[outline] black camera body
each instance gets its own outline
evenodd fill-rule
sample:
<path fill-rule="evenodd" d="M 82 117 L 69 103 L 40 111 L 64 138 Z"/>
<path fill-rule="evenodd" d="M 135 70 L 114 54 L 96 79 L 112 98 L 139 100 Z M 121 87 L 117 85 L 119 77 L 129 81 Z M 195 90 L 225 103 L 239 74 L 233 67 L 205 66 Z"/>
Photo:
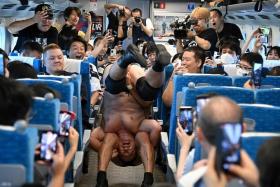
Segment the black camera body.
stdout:
<path fill-rule="evenodd" d="M 174 31 L 174 35 L 176 39 L 186 39 L 187 37 L 187 32 L 190 28 L 192 25 L 196 25 L 198 22 L 199 21 L 195 19 L 191 19 L 190 16 L 187 16 L 183 21 L 179 21 L 179 19 L 176 19 L 174 22 L 170 24 L 170 28 L 172 29 L 176 29 Z"/>
<path fill-rule="evenodd" d="M 136 23 L 140 23 L 141 21 L 141 17 L 135 17 L 135 21 Z"/>

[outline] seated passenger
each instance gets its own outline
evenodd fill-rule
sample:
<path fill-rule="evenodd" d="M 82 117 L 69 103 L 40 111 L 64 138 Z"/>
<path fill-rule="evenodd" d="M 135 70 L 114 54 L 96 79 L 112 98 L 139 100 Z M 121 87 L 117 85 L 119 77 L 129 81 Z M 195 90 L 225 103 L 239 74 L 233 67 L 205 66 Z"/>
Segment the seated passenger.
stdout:
<path fill-rule="evenodd" d="M 147 57 L 147 66 L 148 68 L 152 66 L 155 62 L 157 55 L 159 52 L 157 46 L 154 42 L 148 41 L 150 42 L 145 43 L 143 48 L 143 52 L 142 54 Z"/>
<path fill-rule="evenodd" d="M 153 100 L 157 95 L 159 89 L 163 82 L 163 74 L 164 66 L 170 62 L 170 55 L 164 52 L 159 54 L 159 56 L 155 64 L 144 73 L 141 67 L 132 63 L 137 63 L 145 67 L 145 60 L 139 53 L 137 46 L 130 45 L 127 50 L 126 53 L 118 62 L 113 64 L 107 77 L 105 82 L 106 86 L 104 94 L 104 123 L 103 132 L 106 134 L 101 133 L 97 134 L 93 131 L 91 138 L 91 143 L 92 147 L 99 151 L 99 163 L 97 181 L 97 186 L 109 186 L 106 177 L 106 172 L 109 162 L 113 156 L 117 155 L 112 153 L 114 149 L 118 151 L 118 158 L 124 162 L 129 162 L 135 159 L 136 155 L 136 147 L 140 148 L 140 153 L 144 166 L 145 172 L 142 186 L 152 185 L 153 181 L 154 153 L 154 146 L 156 146 L 159 140 L 161 127 L 155 120 L 147 119 L 147 114 L 146 110 L 151 106 Z M 99 137 L 99 141 L 104 137 L 103 143 L 96 145 L 96 137 Z M 134 138 L 137 142 L 135 147 Z"/>
<path fill-rule="evenodd" d="M 183 52 L 181 65 L 179 64 L 175 65 L 173 72 L 169 80 L 168 84 L 163 93 L 162 97 L 163 101 L 166 106 L 171 107 L 173 96 L 173 80 L 174 76 L 178 73 L 182 74 L 187 73 L 201 73 L 201 70 L 203 66 L 203 64 L 205 60 L 205 56 L 204 51 L 197 47 L 189 47 Z"/>
<path fill-rule="evenodd" d="M 221 96 L 213 96 L 209 101 L 202 109 L 201 114 L 198 118 L 197 122 L 198 126 L 196 130 L 197 134 L 197 138 L 206 154 L 206 160 L 200 161 L 195 166 L 193 171 L 191 171 L 180 178 L 180 174 L 178 173 L 179 180 L 179 184 L 184 184 L 184 182 L 189 182 L 190 185 L 196 185 L 199 179 L 204 178 L 204 183 L 208 186 L 209 184 L 213 185 L 209 181 L 212 177 L 208 178 L 210 174 L 214 174 L 217 172 L 209 173 L 213 166 L 211 162 L 215 163 L 215 158 L 220 158 L 213 156 L 215 148 L 218 138 L 217 133 L 219 128 L 223 125 L 227 123 L 234 125 L 239 125 L 242 121 L 242 112 L 240 107 L 233 101 L 225 97 Z M 248 182 L 248 185 L 256 186 L 257 181 L 258 177 L 257 175 L 258 171 L 249 157 L 245 152 L 246 151 L 241 150 L 241 165 L 230 165 L 228 170 L 236 176 Z M 250 179 L 246 178 L 235 170 L 235 166 L 240 167 L 245 171 L 250 170 L 251 174 Z M 184 146 L 182 151 L 188 151 L 190 147 L 186 147 Z M 191 142 L 188 139 L 194 138 L 192 136 L 188 136 L 186 141 Z M 224 174 L 220 180 L 225 179 Z M 189 143 L 185 146 L 190 146 L 191 144 Z M 253 167 L 247 168 L 248 165 Z M 219 186 L 225 186 L 223 185 L 216 185 Z M 185 158 L 179 158 L 180 160 Z M 182 167 L 182 165 L 179 166 Z"/>
<path fill-rule="evenodd" d="M 38 59 L 41 59 L 42 57 L 43 49 L 41 45 L 37 42 L 31 41 L 25 41 L 23 45 L 20 50 L 22 55 L 22 56 L 29 57 L 34 57 Z"/>
<path fill-rule="evenodd" d="M 272 47 L 271 47 L 267 53 L 267 60 L 280 60 L 280 47 L 278 46 L 274 46 Z"/>
<path fill-rule="evenodd" d="M 268 73 L 269 76 L 280 76 L 280 66 L 276 66 L 272 68 Z"/>
<path fill-rule="evenodd" d="M 255 53 L 249 52 L 251 53 L 246 53 L 241 56 L 240 58 L 240 62 L 237 67 L 237 75 L 240 76 L 246 76 L 251 75 L 251 72 L 255 62 L 263 63 L 263 59 L 261 55 L 257 53 Z"/>
<path fill-rule="evenodd" d="M 8 27 L 9 32 L 19 37 L 16 44 L 13 50 L 14 52 L 15 50 L 19 51 L 24 42 L 28 40 L 36 41 L 37 42 L 43 47 L 47 46 L 49 44 L 58 42 L 58 34 L 57 29 L 51 26 L 52 24 L 53 14 L 51 6 L 47 4 L 39 4 L 35 9 L 35 14 L 32 18 L 25 20 L 16 21 L 10 24 Z"/>
<path fill-rule="evenodd" d="M 19 61 L 13 61 L 9 63 L 8 62 L 7 68 L 9 72 L 9 78 L 16 79 L 26 78 L 37 79 L 37 73 L 34 68 L 30 65 L 26 63 Z"/>

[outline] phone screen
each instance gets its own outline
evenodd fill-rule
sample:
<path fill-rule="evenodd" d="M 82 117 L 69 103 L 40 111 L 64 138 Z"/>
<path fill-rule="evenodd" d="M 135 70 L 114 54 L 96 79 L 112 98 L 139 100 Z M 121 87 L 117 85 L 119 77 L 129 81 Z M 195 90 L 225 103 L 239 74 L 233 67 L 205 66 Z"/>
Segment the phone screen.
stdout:
<path fill-rule="evenodd" d="M 61 111 L 60 114 L 59 121 L 60 127 L 59 134 L 62 136 L 68 136 L 69 134 L 69 129 L 72 124 L 72 118 L 71 113 L 70 113 L 66 111 Z"/>
<path fill-rule="evenodd" d="M 260 41 L 262 44 L 267 43 L 268 43 L 268 39 L 266 35 L 260 35 Z"/>
<path fill-rule="evenodd" d="M 218 153 L 217 154 L 221 163 L 221 169 L 227 172 L 231 164 L 239 164 L 240 162 L 240 155 L 241 143 L 242 125 L 239 123 L 234 124 L 228 123 L 222 126 L 220 130 L 218 141 L 217 149 Z"/>
<path fill-rule="evenodd" d="M 41 140 L 40 156 L 42 160 L 45 160 L 50 161 L 52 158 L 52 154 L 56 152 L 57 144 L 57 134 L 50 131 L 42 133 Z"/>
<path fill-rule="evenodd" d="M 190 135 L 193 133 L 193 118 L 192 107 L 188 106 L 182 106 L 181 108 L 180 106 L 179 115 L 179 122 L 182 127 L 187 134 Z"/>
<path fill-rule="evenodd" d="M 0 56 L 0 75 L 4 76 L 5 74 L 5 70 L 4 57 L 1 53 Z"/>
<path fill-rule="evenodd" d="M 263 65 L 262 63 L 256 63 L 255 61 L 252 74 L 252 79 L 253 83 L 257 89 L 258 88 L 261 86 L 262 69 Z"/>

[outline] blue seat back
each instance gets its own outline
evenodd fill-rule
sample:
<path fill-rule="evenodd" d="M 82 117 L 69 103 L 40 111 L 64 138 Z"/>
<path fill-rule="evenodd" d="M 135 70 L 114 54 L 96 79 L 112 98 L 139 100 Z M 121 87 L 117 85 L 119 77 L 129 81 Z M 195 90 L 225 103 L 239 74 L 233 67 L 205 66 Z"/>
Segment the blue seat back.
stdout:
<path fill-rule="evenodd" d="M 85 62 L 81 62 L 81 71 L 80 71 L 82 78 L 82 83 L 84 88 L 86 88 L 86 98 L 88 102 L 87 103 L 87 111 L 89 115 L 90 113 L 90 104 L 91 92 L 90 75 L 90 65 L 86 60 Z"/>
<path fill-rule="evenodd" d="M 280 88 L 280 77 L 276 76 L 267 76 L 267 77 L 262 79 L 262 85 L 268 85 L 272 86 L 276 88 Z M 244 77 L 233 77 L 233 86 L 239 87 L 243 87 L 243 86 L 246 82 L 247 81 L 251 78 L 247 76 L 242 76 Z"/>
<path fill-rule="evenodd" d="M 248 154 L 255 163 L 257 155 L 257 154 L 260 147 L 265 141 L 270 139 L 276 136 L 279 136 L 279 134 L 275 133 L 244 133 L 242 134 L 241 145 L 242 147 Z"/>
<path fill-rule="evenodd" d="M 58 99 L 49 99 L 39 98 L 35 98 L 33 99 L 32 112 L 32 117 L 30 121 L 29 122 L 30 124 L 39 125 L 50 125 L 53 129 L 53 130 L 57 131 L 59 130 L 59 126 L 58 122 L 59 122 L 60 103 Z"/>
<path fill-rule="evenodd" d="M 239 103 L 254 103 L 254 91 L 247 89 L 235 87 L 221 86 L 207 86 L 203 87 L 199 87 L 193 88 L 184 87 L 183 90 L 183 105 L 196 107 L 196 96 L 203 94 L 212 93 L 216 93 L 216 94 L 225 96 L 230 98 L 236 102 Z"/>
<path fill-rule="evenodd" d="M 266 104 L 276 106 L 280 106 L 280 88 L 274 88 L 270 89 L 260 89 L 255 91 L 255 97 L 256 103 L 262 104 Z"/>
<path fill-rule="evenodd" d="M 63 79 L 67 79 L 74 84 L 74 96 L 78 97 L 77 98 L 77 118 L 75 126 L 76 130 L 78 131 L 80 136 L 78 137 L 80 138 L 79 145 L 79 150 L 81 147 L 82 138 L 83 132 L 82 115 L 81 97 L 81 77 L 80 75 L 66 76 L 59 76 L 39 75 L 38 78 L 41 79 L 46 79 L 63 81 Z"/>
<path fill-rule="evenodd" d="M 243 117 L 248 118 L 254 119 L 256 123 L 255 130 L 257 132 L 280 132 L 280 123 L 279 125 L 280 117 L 280 107 L 277 107 L 268 105 L 248 104 L 240 104 L 240 106 L 242 109 L 243 113 Z"/>
<path fill-rule="evenodd" d="M 38 142 L 38 133 L 37 129 L 32 128 L 28 128 L 23 132 L 12 131 L 6 130 L 0 130 L 0 163 L 3 164 L 18 164 L 23 165 L 26 169 L 26 182 L 33 182 L 33 178 L 34 170 L 33 172 L 34 164 L 35 147 Z"/>
<path fill-rule="evenodd" d="M 60 93 L 61 99 L 59 100 L 63 103 L 67 103 L 69 111 L 72 111 L 73 109 L 73 103 L 74 87 L 73 83 L 69 82 L 58 81 L 54 80 L 36 79 L 18 79 L 18 81 L 20 81 L 28 85 L 37 84 L 44 84 Z"/>
<path fill-rule="evenodd" d="M 38 73 L 42 72 L 43 68 L 43 64 L 41 59 L 37 59 L 33 57 L 29 57 L 17 56 L 9 56 L 10 61 L 18 60 L 28 64 L 32 66 L 33 66 L 33 67 L 37 73 Z"/>
<path fill-rule="evenodd" d="M 174 155 L 175 149 L 175 139 L 176 119 L 176 106 L 177 92 L 181 91 L 183 87 L 187 86 L 190 82 L 192 82 L 196 84 L 199 83 L 206 83 L 215 86 L 231 86 L 232 84 L 232 79 L 229 77 L 224 76 L 220 75 L 216 75 L 198 74 L 189 74 L 185 75 L 177 75 L 175 76 L 173 81 L 174 87 L 172 103 L 170 116 L 169 133 L 169 152 Z"/>
<path fill-rule="evenodd" d="M 234 77 L 233 78 L 233 86 L 239 87 L 243 87 L 243 86 L 246 82 L 247 81 L 251 78 L 248 76 L 236 76 Z"/>

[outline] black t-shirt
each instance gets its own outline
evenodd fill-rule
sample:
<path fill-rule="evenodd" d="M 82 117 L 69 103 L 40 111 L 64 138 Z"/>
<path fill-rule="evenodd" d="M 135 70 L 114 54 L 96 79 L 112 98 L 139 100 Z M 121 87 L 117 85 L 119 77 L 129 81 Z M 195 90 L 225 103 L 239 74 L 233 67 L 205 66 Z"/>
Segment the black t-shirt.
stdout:
<path fill-rule="evenodd" d="M 211 46 L 209 50 L 206 51 L 210 51 L 213 56 L 214 52 L 214 51 L 218 51 L 217 46 L 216 48 L 216 44 L 218 40 L 217 35 L 214 29 L 210 28 L 207 29 L 198 34 L 197 36 L 206 40 L 210 42 Z M 199 47 L 198 44 L 197 46 Z"/>
<path fill-rule="evenodd" d="M 61 48 L 64 51 L 69 49 L 71 40 L 76 37 L 78 36 L 78 32 L 79 32 L 77 29 L 70 25 L 65 24 L 62 28 L 62 29 L 59 34 L 58 37 L 58 44 Z"/>
<path fill-rule="evenodd" d="M 118 28 L 118 24 L 119 22 L 117 17 L 112 11 L 107 15 L 108 21 L 108 28 L 106 29 L 112 29 L 114 33 L 115 31 L 117 34 Z"/>
<path fill-rule="evenodd" d="M 18 32 L 19 33 L 14 36 L 18 36 L 18 39 L 15 47 L 13 49 L 19 51 L 21 48 L 24 42 L 29 40 L 34 41 L 35 41 L 41 44 L 42 47 L 44 47 L 49 44 L 54 43 L 58 44 L 58 32 L 56 28 L 54 27 L 50 27 L 50 29 L 46 32 L 42 32 L 42 31 L 38 29 L 37 24 L 34 24 L 30 26 Z"/>
<path fill-rule="evenodd" d="M 230 23 L 224 23 L 224 25 L 223 29 L 219 34 L 218 32 L 219 39 L 221 39 L 226 36 L 226 37 L 229 36 L 233 36 L 239 39 L 243 40 L 243 37 L 239 27 L 237 25 Z"/>

